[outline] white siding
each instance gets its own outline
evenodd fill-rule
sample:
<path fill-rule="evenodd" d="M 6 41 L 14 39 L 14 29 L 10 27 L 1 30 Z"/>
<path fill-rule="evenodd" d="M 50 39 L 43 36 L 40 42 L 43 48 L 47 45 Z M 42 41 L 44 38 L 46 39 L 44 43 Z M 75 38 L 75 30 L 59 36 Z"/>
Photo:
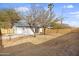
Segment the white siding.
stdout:
<path fill-rule="evenodd" d="M 39 28 L 39 34 L 43 32 L 43 28 Z"/>
<path fill-rule="evenodd" d="M 34 34 L 30 28 L 26 28 L 20 27 L 15 27 L 14 30 L 15 34 L 19 34 L 26 35 L 34 35 Z"/>

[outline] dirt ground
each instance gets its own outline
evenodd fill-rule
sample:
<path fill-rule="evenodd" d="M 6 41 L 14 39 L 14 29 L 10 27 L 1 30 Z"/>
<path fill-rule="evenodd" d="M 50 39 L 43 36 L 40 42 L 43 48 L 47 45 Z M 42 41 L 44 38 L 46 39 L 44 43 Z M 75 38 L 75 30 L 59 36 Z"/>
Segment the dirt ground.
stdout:
<path fill-rule="evenodd" d="M 67 56 L 79 56 L 79 30 L 75 30 L 73 31 L 60 36 L 53 38 L 52 39 L 53 35 L 52 34 L 50 39 L 49 39 L 50 35 L 49 37 L 45 36 L 43 37 L 45 38 L 44 41 L 45 39 L 48 41 L 40 42 L 41 40 L 41 38 L 37 40 L 41 43 L 39 43 L 37 44 L 36 40 L 34 39 L 31 41 L 35 40 L 35 42 L 34 43 L 30 42 L 24 42 L 24 43 L 13 46 L 2 48 L 0 48 L 0 55 L 4 55 L 17 56 L 15 55 L 20 56 L 64 56 L 62 55 Z M 28 39 L 26 37 L 23 37 L 19 39 L 26 39 L 24 40 Z M 37 37 L 39 37 L 38 35 Z M 47 40 L 48 38 L 49 40 Z"/>
<path fill-rule="evenodd" d="M 61 36 L 70 32 L 71 32 L 71 29 L 46 29 L 46 35 L 36 35 L 36 37 L 23 35 L 19 36 L 21 35 L 12 35 L 10 38 L 10 36 L 6 36 L 5 38 L 6 39 L 2 41 L 4 42 L 2 42 L 4 46 L 4 47 L 8 47 L 13 46 L 24 43 L 28 43 L 29 42 L 33 44 L 40 44 L 53 39 L 57 37 Z M 14 37 L 15 37 L 16 36 L 16 38 L 11 38 Z M 6 38 L 8 37 L 9 39 Z M 20 37 L 17 37 L 18 36 Z"/>

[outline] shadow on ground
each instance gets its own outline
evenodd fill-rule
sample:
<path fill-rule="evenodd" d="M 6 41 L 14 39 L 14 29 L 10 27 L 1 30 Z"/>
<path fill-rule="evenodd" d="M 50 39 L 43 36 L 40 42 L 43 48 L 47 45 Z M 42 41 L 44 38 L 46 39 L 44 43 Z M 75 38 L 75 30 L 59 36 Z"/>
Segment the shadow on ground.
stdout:
<path fill-rule="evenodd" d="M 4 55 L 8 55 L 12 56 L 10 55 L 15 56 L 79 56 L 79 32 L 71 32 L 69 33 L 68 33 L 64 35 L 51 40 L 44 43 L 38 45 L 34 45 L 34 44 L 27 42 L 29 43 L 26 43 L 14 46 L 5 48 L 0 48 L 0 55 L 6 56 Z"/>

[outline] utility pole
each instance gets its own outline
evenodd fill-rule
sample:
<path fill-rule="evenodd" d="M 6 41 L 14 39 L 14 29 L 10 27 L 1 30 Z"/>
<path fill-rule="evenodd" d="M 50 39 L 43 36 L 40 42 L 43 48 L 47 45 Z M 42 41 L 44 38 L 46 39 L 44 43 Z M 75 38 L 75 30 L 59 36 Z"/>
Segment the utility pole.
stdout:
<path fill-rule="evenodd" d="M 62 8 L 61 13 L 61 26 L 63 23 L 63 18 L 64 20 L 63 16 L 64 8 Z"/>

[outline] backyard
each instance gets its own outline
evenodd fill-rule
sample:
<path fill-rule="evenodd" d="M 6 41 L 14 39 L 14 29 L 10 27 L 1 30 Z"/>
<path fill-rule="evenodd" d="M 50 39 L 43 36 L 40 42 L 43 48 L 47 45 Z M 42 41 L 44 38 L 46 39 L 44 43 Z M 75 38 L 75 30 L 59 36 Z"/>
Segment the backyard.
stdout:
<path fill-rule="evenodd" d="M 42 3 L 44 4 L 36 3 L 38 4 L 34 3 L 35 4 L 31 3 L 21 3 L 17 4 L 19 3 L 13 3 L 9 4 L 7 3 L 3 3 L 5 4 L 0 4 L 1 5 L 0 8 L 0 55 L 2 56 L 6 56 L 4 55 L 9 56 L 78 56 L 79 54 L 79 14 L 78 10 L 79 10 L 77 6 L 79 6 L 79 4 L 73 4 L 69 3 L 71 4 L 59 3 Z M 75 6 L 77 7 L 74 7 Z"/>
<path fill-rule="evenodd" d="M 72 30 L 71 32 L 69 29 L 69 33 L 67 29 L 66 31 L 68 32 L 63 32 L 66 34 L 61 34 L 57 33 L 56 35 L 56 33 L 49 35 L 38 35 L 35 37 L 29 36 L 25 37 L 27 36 L 22 37 L 12 40 L 7 41 L 7 43 L 5 43 L 5 47 L 4 48 L 0 48 L 0 55 L 31 55 L 29 56 L 34 55 L 44 55 L 42 56 L 46 55 L 44 56 L 48 55 L 52 56 L 53 55 L 79 55 L 79 46 L 78 48 L 79 44 L 78 41 L 79 43 L 79 29 L 75 29 L 77 30 Z"/>

